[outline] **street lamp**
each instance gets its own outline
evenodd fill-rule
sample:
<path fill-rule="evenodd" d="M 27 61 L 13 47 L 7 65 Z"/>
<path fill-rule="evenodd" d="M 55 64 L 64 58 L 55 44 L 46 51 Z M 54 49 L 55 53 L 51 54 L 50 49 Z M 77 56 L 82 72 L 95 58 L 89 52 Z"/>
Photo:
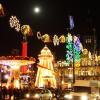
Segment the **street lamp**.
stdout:
<path fill-rule="evenodd" d="M 72 60 L 73 64 L 72 62 L 73 75 L 73 85 L 75 82 L 75 67 L 74 63 L 75 61 L 74 56 L 75 58 L 74 51 L 74 33 L 73 35 L 74 23 L 73 16 L 69 16 L 70 29 L 70 30 L 72 34 L 72 52 L 73 56 Z"/>

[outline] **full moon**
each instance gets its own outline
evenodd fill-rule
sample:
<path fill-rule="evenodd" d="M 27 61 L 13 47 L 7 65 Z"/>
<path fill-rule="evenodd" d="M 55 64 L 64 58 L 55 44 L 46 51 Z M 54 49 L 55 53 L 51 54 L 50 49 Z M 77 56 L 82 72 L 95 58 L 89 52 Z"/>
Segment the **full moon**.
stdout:
<path fill-rule="evenodd" d="M 40 12 L 40 8 L 39 7 L 35 7 L 34 10 L 35 13 L 39 13 Z"/>

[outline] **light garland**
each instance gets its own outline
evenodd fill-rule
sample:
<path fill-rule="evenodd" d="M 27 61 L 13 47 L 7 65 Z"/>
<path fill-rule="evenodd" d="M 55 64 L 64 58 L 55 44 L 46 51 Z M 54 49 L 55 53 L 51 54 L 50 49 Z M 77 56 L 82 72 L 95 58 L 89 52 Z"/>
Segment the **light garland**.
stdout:
<path fill-rule="evenodd" d="M 65 43 L 66 39 L 67 38 L 63 35 L 62 34 L 59 38 L 56 34 L 51 38 L 49 34 L 40 35 L 42 34 L 39 32 L 37 32 L 37 37 L 38 39 L 43 41 L 44 43 L 48 43 L 53 42 L 54 46 L 59 46 L 60 43 Z"/>

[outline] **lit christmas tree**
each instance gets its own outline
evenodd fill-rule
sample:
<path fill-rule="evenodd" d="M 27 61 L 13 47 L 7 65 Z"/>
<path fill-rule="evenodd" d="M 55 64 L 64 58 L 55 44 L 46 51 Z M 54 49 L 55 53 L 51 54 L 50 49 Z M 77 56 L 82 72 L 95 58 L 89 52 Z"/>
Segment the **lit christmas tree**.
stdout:
<path fill-rule="evenodd" d="M 72 39 L 72 36 L 69 32 L 68 35 L 66 38 L 66 47 L 67 51 L 66 56 L 66 61 L 69 66 L 73 61 L 73 57 L 74 57 L 74 61 L 75 63 L 79 63 L 80 61 L 80 53 L 82 49 L 82 46 L 78 37 L 74 36 Z"/>

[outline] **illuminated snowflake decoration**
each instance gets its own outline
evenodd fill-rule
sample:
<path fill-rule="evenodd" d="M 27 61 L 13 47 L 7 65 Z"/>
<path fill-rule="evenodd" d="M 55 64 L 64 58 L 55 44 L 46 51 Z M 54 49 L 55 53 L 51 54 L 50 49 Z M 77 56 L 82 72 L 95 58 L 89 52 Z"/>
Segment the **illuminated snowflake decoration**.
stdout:
<path fill-rule="evenodd" d="M 11 16 L 9 22 L 11 28 L 15 28 L 15 30 L 19 32 L 20 30 L 20 25 L 19 21 L 16 16 Z"/>

